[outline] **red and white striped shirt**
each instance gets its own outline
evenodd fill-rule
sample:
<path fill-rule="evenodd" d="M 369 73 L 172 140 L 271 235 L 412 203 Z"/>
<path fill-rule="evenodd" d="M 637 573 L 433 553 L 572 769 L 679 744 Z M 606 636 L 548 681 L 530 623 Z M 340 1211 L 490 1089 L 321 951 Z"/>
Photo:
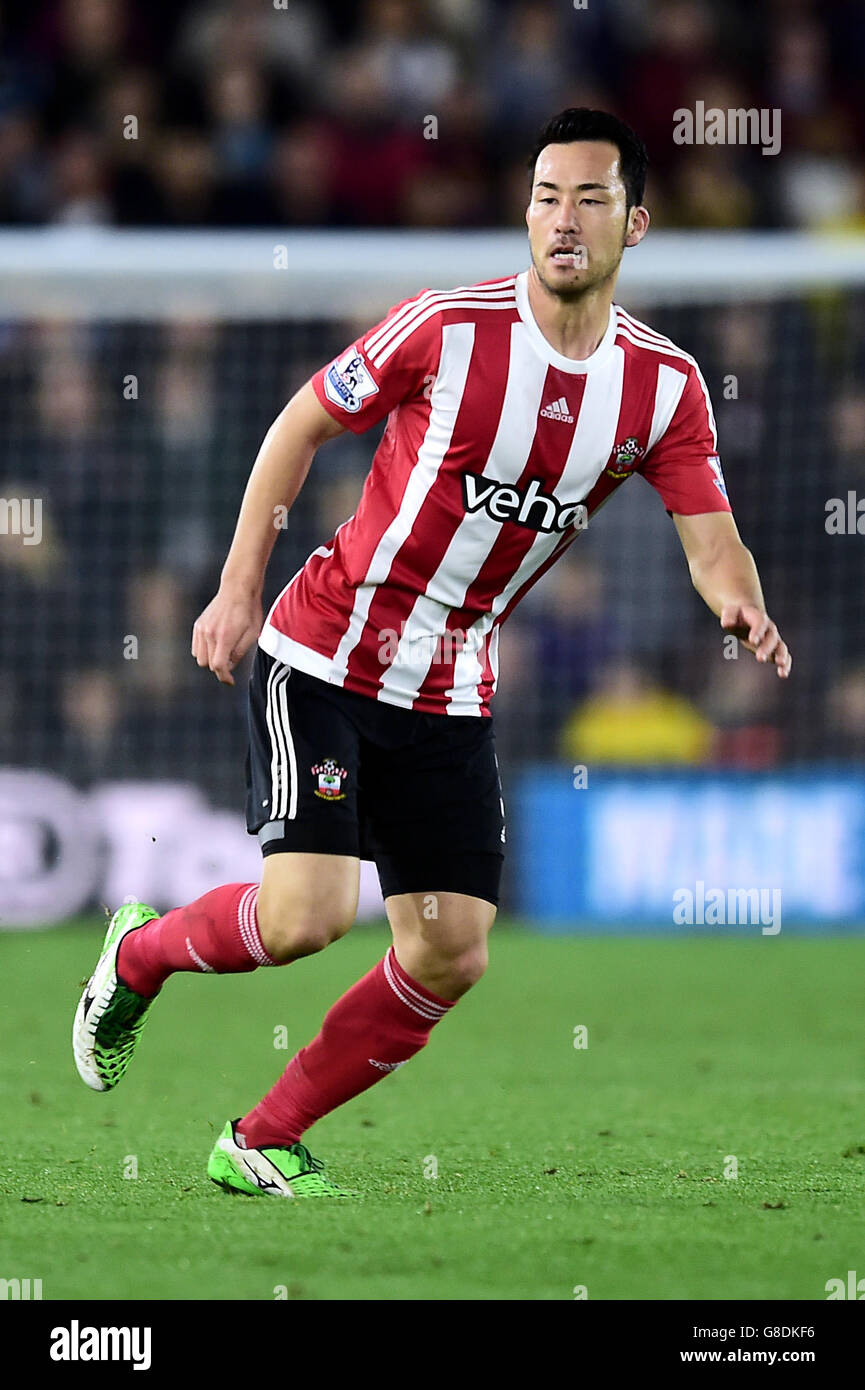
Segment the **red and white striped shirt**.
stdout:
<path fill-rule="evenodd" d="M 395 705 L 435 714 L 485 715 L 495 688 L 499 627 L 525 593 L 576 538 L 588 518 L 632 473 L 639 472 L 656 488 L 669 512 L 683 514 L 730 510 L 718 456 L 714 418 L 705 384 L 694 358 L 613 304 L 607 330 L 595 353 L 581 362 L 561 355 L 544 337 L 530 311 L 526 273 L 451 291 L 425 290 L 393 308 L 385 319 L 311 379 L 318 400 L 333 417 L 358 434 L 389 416 L 356 512 L 307 562 L 274 602 L 259 643 L 276 658 L 323 680 Z"/>

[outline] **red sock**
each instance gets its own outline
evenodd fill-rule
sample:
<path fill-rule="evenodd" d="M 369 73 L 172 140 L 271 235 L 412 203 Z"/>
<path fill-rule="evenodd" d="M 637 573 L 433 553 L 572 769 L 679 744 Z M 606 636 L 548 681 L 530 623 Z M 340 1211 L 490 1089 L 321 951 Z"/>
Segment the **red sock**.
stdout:
<path fill-rule="evenodd" d="M 275 965 L 263 946 L 259 932 L 256 911 L 258 884 L 233 883 L 216 888 L 187 906 L 174 909 L 128 934 L 120 944 L 117 962 L 118 974 L 131 990 L 146 997 L 155 995 L 169 976 L 176 971 L 212 973 L 244 973 L 263 965 Z"/>
<path fill-rule="evenodd" d="M 236 1130 L 250 1148 L 294 1143 L 315 1121 L 376 1083 L 420 1051 L 427 1043 L 432 1027 L 452 1008 L 452 1002 L 440 998 L 406 975 L 391 948 L 384 959 L 342 996 L 327 1013 L 319 1035 L 293 1058 L 278 1082 L 249 1114 L 239 1121 Z"/>

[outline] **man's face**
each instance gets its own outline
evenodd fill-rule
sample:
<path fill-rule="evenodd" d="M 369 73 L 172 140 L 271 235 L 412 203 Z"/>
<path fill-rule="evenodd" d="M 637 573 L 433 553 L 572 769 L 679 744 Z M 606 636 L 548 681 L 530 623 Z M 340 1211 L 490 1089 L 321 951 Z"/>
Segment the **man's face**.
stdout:
<path fill-rule="evenodd" d="M 531 199 L 526 214 L 532 260 L 538 276 L 546 290 L 564 299 L 577 296 L 616 273 L 625 247 L 640 241 L 648 223 L 648 214 L 641 208 L 626 209 L 626 193 L 619 167 L 619 150 L 607 141 L 580 141 L 567 144 L 547 144 L 536 161 Z"/>

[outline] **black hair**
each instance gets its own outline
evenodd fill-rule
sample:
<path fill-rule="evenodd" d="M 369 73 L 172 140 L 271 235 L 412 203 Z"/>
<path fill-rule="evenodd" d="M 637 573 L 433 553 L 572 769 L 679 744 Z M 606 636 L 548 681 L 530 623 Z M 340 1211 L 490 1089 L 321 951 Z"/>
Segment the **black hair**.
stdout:
<path fill-rule="evenodd" d="M 648 154 L 644 143 L 628 125 L 610 113 L 584 107 L 566 108 L 549 120 L 537 136 L 529 162 L 529 170 L 531 179 L 539 153 L 549 144 L 570 143 L 581 141 L 606 141 L 618 147 L 621 174 L 626 192 L 627 208 L 641 204 L 644 196 L 648 162 Z"/>

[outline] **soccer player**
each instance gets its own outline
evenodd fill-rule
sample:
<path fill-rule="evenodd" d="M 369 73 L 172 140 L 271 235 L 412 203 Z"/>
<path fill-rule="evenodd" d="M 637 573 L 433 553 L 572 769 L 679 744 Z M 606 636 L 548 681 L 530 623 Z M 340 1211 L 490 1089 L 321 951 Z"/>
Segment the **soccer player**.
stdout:
<path fill-rule="evenodd" d="M 290 964 L 327 946 L 350 929 L 356 912 L 360 858 L 375 858 L 394 942 L 384 958 L 327 1011 L 319 1034 L 296 1054 L 271 1090 L 247 1114 L 227 1123 L 209 1158 L 208 1176 L 229 1190 L 285 1196 L 344 1195 L 301 1141 L 315 1121 L 408 1062 L 487 967 L 487 937 L 496 914 L 506 831 L 490 706 L 496 683 L 499 627 L 530 587 L 570 546 L 593 513 L 636 472 L 648 479 L 673 517 L 696 589 L 727 630 L 785 679 L 792 659 L 766 609 L 753 559 L 739 537 L 728 500 L 706 386 L 694 358 L 612 302 L 621 258 L 647 234 L 645 147 L 630 129 L 608 113 L 576 107 L 551 119 L 536 141 L 527 214 L 531 265 L 517 275 L 447 291 L 425 290 L 398 305 L 301 388 L 271 425 L 252 470 L 217 594 L 193 626 L 192 654 L 223 683 L 257 640 L 250 685 L 247 823 L 263 853 L 262 883 L 230 883 L 162 916 L 136 902 L 119 908 L 76 1014 L 74 1045 L 79 1074 L 94 1090 L 110 1090 L 123 1076 L 154 998 L 172 972 L 231 973 Z M 360 433 L 388 416 L 356 513 L 311 555 L 262 620 L 262 583 L 283 508 L 293 504 L 319 446 L 347 429 Z"/>

